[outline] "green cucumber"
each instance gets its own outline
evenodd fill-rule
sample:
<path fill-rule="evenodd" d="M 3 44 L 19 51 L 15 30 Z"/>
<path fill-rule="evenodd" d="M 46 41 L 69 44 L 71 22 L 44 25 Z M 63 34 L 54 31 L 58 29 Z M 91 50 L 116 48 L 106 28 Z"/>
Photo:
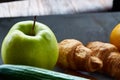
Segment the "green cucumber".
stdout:
<path fill-rule="evenodd" d="M 62 73 L 53 71 L 51 70 L 47 70 L 42 68 L 32 67 L 34 66 L 19 65 L 5 64 L 1 65 L 0 66 L 0 76 L 5 77 L 3 78 L 8 78 L 10 80 L 89 80 L 81 77 L 79 77 L 75 76 Z"/>

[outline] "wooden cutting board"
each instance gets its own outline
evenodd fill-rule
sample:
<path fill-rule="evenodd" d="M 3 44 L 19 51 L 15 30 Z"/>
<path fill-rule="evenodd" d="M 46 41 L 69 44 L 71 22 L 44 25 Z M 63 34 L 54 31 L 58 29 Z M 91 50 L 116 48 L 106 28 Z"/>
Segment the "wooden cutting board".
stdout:
<path fill-rule="evenodd" d="M 98 41 L 109 42 L 109 36 L 111 32 L 111 31 L 114 27 L 115 26 L 120 22 L 120 13 L 118 12 L 114 12 L 116 13 L 90 13 L 69 15 L 57 15 L 41 16 L 37 16 L 37 21 L 41 22 L 49 26 L 55 34 L 59 42 L 64 39 L 71 38 L 77 39 L 84 43 L 85 44 L 91 41 Z M 33 20 L 33 16 L 28 16 L 30 17 L 22 17 L 6 18 L 0 18 L 0 46 L 2 42 L 2 41 L 9 30 L 16 22 L 26 20 Z M 100 73 L 90 73 L 89 75 L 95 76 L 98 80 L 114 80 L 108 76 L 99 74 Z M 0 61 L 1 65 L 2 63 L 2 61 Z"/>

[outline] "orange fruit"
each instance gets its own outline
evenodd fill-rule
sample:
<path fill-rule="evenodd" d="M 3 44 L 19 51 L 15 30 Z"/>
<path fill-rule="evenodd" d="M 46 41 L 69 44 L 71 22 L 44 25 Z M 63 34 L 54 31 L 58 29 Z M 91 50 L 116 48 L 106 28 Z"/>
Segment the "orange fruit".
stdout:
<path fill-rule="evenodd" d="M 110 43 L 114 45 L 120 50 L 120 24 L 117 24 L 113 29 L 110 35 Z"/>

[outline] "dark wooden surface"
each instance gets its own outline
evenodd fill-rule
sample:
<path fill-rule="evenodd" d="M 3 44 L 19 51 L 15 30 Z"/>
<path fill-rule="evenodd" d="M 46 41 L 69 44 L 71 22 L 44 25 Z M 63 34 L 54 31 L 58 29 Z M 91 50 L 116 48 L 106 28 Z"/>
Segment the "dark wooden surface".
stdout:
<path fill-rule="evenodd" d="M 120 13 L 118 12 L 114 13 L 90 13 L 82 14 L 66 15 L 59 15 L 43 16 L 37 16 L 37 21 L 41 22 L 49 26 L 55 34 L 59 42 L 64 39 L 68 38 L 72 38 L 77 39 L 84 43 L 85 45 L 87 42 L 94 41 L 98 41 L 109 42 L 109 36 L 111 31 L 114 27 L 114 26 L 120 22 Z M 6 18 L 0 18 L 0 46 L 1 44 L 3 39 L 13 24 L 14 24 L 19 21 L 28 20 L 32 20 L 33 18 L 33 16 L 29 16 L 31 17 L 22 17 Z M 113 78 L 111 78 L 105 75 L 101 75 L 98 73 L 90 73 L 90 75 L 94 76 L 99 80 L 113 80 Z M 1 63 L 2 65 L 2 60 Z"/>

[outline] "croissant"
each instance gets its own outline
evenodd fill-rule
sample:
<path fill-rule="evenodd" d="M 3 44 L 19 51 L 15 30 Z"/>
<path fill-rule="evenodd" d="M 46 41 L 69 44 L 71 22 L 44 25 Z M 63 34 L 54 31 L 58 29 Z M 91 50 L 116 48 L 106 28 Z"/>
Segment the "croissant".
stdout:
<path fill-rule="evenodd" d="M 74 39 L 66 39 L 62 41 L 58 44 L 59 46 L 59 56 L 57 64 L 58 66 L 64 69 L 80 70 L 82 71 L 93 72 L 98 70 L 102 68 L 103 64 L 101 60 L 96 56 L 93 56 L 93 54 L 92 50 L 86 47 L 82 44 L 83 43 L 79 41 Z"/>
<path fill-rule="evenodd" d="M 103 66 L 100 70 L 100 72 L 105 73 L 109 75 L 120 79 L 119 74 L 120 76 L 120 54 L 117 48 L 113 45 L 109 43 L 105 43 L 97 41 L 93 41 L 95 42 L 91 42 L 86 45 L 86 47 L 92 50 L 93 51 L 93 55 L 97 57 L 102 60 L 103 64 Z"/>

